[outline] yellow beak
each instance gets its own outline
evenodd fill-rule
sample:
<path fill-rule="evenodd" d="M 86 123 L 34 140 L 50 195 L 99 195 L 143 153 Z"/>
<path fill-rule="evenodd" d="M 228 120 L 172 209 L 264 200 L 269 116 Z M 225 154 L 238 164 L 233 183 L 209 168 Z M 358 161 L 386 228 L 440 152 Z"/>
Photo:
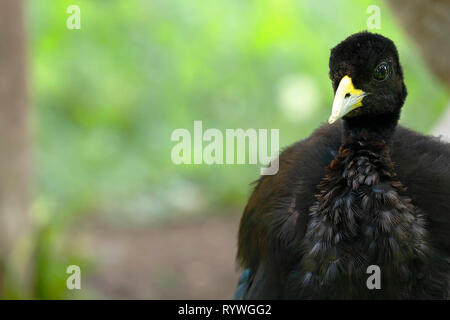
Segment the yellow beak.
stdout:
<path fill-rule="evenodd" d="M 335 97 L 333 102 L 332 111 L 331 115 L 328 121 L 329 124 L 331 124 L 353 110 L 361 106 L 362 106 L 362 99 L 368 94 L 363 91 L 359 89 L 355 89 L 351 78 L 347 75 L 342 78 L 336 91 Z"/>

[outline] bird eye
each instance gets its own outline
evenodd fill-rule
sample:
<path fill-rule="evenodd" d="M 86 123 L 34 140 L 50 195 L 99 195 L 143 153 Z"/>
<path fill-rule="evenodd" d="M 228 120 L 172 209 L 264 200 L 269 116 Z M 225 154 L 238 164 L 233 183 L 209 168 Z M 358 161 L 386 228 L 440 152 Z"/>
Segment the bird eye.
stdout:
<path fill-rule="evenodd" d="M 387 62 L 382 62 L 375 68 L 373 76 L 375 80 L 380 81 L 382 81 L 386 79 L 389 74 L 389 66 Z"/>

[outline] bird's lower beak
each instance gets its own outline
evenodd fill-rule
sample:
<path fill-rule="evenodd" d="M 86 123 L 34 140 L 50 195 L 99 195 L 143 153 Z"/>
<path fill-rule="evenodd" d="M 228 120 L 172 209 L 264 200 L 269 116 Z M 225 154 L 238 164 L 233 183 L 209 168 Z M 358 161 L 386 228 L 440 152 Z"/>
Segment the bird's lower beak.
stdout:
<path fill-rule="evenodd" d="M 332 109 L 332 113 L 328 121 L 329 124 L 331 124 L 353 110 L 361 106 L 362 106 L 362 99 L 368 94 L 363 91 L 359 89 L 355 89 L 351 78 L 347 75 L 342 78 L 336 91 L 335 97 L 333 103 Z"/>

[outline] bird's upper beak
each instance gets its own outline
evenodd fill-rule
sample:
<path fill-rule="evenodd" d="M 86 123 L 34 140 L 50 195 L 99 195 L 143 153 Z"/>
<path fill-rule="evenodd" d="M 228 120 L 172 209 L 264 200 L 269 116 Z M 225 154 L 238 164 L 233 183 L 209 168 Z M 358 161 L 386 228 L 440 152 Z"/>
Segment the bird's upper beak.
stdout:
<path fill-rule="evenodd" d="M 332 113 L 328 121 L 329 125 L 333 123 L 351 111 L 361 106 L 362 106 L 362 98 L 368 94 L 363 91 L 355 88 L 350 77 L 346 75 L 342 78 L 336 91 L 335 97 L 333 103 L 332 109 Z"/>

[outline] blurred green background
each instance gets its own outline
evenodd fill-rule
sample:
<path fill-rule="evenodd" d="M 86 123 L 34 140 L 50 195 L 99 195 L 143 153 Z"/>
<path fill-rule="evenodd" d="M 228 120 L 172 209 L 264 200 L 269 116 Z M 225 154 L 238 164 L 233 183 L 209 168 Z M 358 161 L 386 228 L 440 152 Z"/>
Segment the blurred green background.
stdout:
<path fill-rule="evenodd" d="M 413 44 L 408 40 L 383 2 L 371 0 L 352 1 L 236 0 L 207 1 L 155 0 L 116 1 L 112 0 L 28 0 L 26 6 L 33 126 L 35 181 L 32 215 L 37 225 L 37 298 L 194 298 L 208 293 L 207 287 L 223 283 L 223 292 L 214 292 L 202 298 L 228 297 L 234 285 L 234 249 L 238 219 L 250 191 L 249 184 L 259 176 L 258 165 L 174 165 L 171 161 L 171 133 L 179 127 L 193 131 L 193 120 L 203 120 L 203 128 L 255 128 L 280 129 L 280 148 L 307 136 L 329 117 L 333 94 L 328 75 L 329 49 L 351 34 L 366 29 L 367 6 L 378 5 L 381 9 L 381 30 L 373 30 L 393 39 L 399 51 L 409 93 L 400 123 L 422 132 L 430 131 L 449 99 L 448 92 L 427 69 Z M 148 250 L 183 250 L 176 244 L 190 239 L 185 236 L 166 244 L 164 235 L 178 233 L 164 228 L 179 228 L 184 224 L 191 226 L 213 218 L 228 225 L 219 246 L 229 260 L 228 275 L 220 279 L 210 276 L 211 283 L 203 283 L 198 295 L 192 295 L 188 282 L 201 282 L 206 266 L 195 266 L 181 279 L 176 278 L 186 265 L 170 270 L 170 261 L 164 266 L 166 273 L 153 275 L 154 281 L 135 292 L 136 281 L 128 284 L 117 277 L 128 277 L 123 273 L 108 273 L 107 269 L 121 262 L 107 253 L 130 240 L 129 248 L 143 248 L 135 255 L 149 260 L 165 259 Z M 68 291 L 65 286 L 65 267 L 70 264 L 79 264 L 83 271 L 83 291 Z M 66 29 L 67 7 L 73 3 L 81 7 L 81 30 Z M 130 236 L 153 234 L 148 245 L 133 245 Z M 204 259 L 211 262 L 221 253 L 216 251 Z M 205 232 L 218 233 L 216 229 L 205 226 Z M 144 270 L 141 279 L 146 278 L 152 270 Z M 121 261 L 130 266 L 141 262 Z M 112 245 L 110 239 L 123 239 Z M 202 250 L 200 241 L 197 247 L 190 250 Z M 104 240 L 97 238 L 107 233 Z"/>

